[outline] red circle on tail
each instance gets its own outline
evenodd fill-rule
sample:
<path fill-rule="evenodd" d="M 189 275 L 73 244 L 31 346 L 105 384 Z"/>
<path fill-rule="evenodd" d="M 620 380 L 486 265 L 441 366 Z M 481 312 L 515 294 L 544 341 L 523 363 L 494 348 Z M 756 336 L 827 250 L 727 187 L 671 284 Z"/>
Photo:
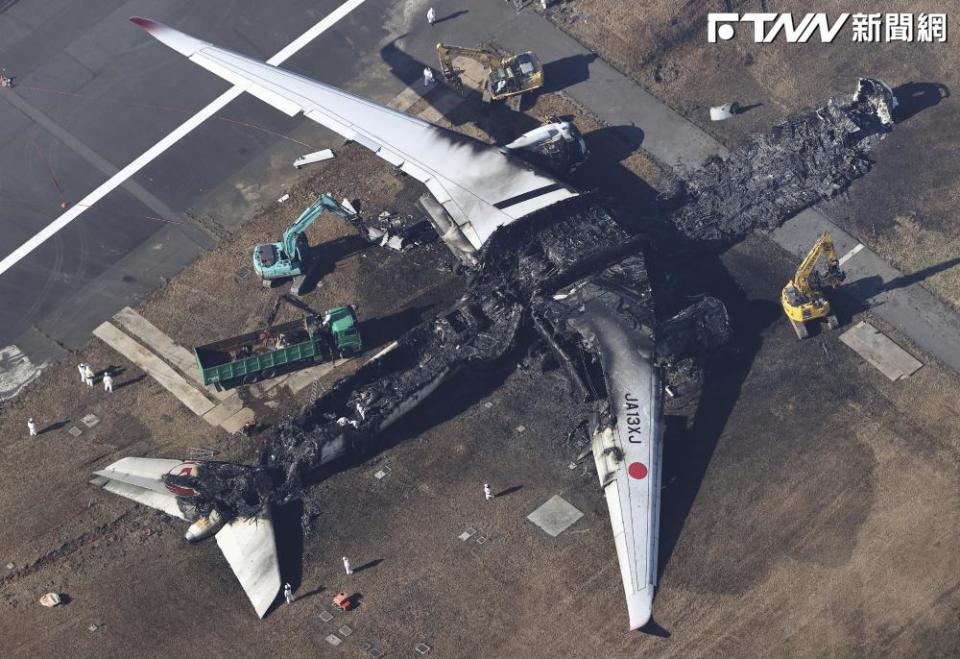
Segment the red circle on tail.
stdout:
<path fill-rule="evenodd" d="M 636 479 L 644 479 L 648 474 L 648 470 L 647 466 L 642 463 L 638 462 L 632 462 L 628 467 L 628 472 L 630 476 Z"/>

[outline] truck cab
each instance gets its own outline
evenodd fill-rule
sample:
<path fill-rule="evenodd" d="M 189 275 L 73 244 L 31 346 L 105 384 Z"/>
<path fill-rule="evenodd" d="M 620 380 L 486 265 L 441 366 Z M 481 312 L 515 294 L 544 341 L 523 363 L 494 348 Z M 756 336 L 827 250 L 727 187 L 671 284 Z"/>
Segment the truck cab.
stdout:
<path fill-rule="evenodd" d="M 347 356 L 360 353 L 362 349 L 361 337 L 357 328 L 357 318 L 353 306 L 345 306 L 332 309 L 326 313 L 325 318 L 336 349 L 343 356 Z"/>

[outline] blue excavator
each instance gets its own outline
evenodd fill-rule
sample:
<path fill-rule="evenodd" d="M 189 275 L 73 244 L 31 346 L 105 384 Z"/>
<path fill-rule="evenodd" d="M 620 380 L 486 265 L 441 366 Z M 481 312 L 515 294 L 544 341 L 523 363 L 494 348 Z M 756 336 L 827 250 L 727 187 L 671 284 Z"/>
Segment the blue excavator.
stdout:
<path fill-rule="evenodd" d="M 302 279 L 313 265 L 311 261 L 310 247 L 306 237 L 306 229 L 326 210 L 335 213 L 352 225 L 356 225 L 358 218 L 352 208 L 348 208 L 338 203 L 328 194 L 322 194 L 315 202 L 304 210 L 293 224 L 285 230 L 281 242 L 260 244 L 256 245 L 253 251 L 253 266 L 265 285 L 271 285 L 274 281 L 289 278 Z M 299 282 L 295 281 L 295 288 Z"/>

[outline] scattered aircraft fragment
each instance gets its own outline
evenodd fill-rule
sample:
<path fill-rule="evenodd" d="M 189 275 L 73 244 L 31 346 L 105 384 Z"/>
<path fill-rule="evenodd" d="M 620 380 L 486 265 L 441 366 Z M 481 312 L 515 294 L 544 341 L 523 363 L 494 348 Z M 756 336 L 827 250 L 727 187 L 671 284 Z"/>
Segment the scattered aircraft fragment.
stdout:
<path fill-rule="evenodd" d="M 458 372 L 500 361 L 524 338 L 538 333 L 566 370 L 574 397 L 592 404 L 592 446 L 600 480 L 606 494 L 625 591 L 630 629 L 640 628 L 650 620 L 657 577 L 663 383 L 677 367 L 719 348 L 731 333 L 724 304 L 708 296 L 665 321 L 656 317 L 650 278 L 642 248 L 650 238 L 628 232 L 595 194 L 583 194 L 512 154 L 515 149 L 493 147 L 315 81 L 220 48 L 145 18 L 130 19 L 176 51 L 291 116 L 300 113 L 362 145 L 426 185 L 429 194 L 420 198 L 442 239 L 473 272 L 466 295 L 450 310 L 415 327 L 354 374 L 343 379 L 297 417 L 281 422 L 256 467 L 212 462 L 164 475 L 153 466 L 149 488 L 121 461 L 98 474 L 107 489 L 177 515 L 183 505 L 197 510 L 207 525 L 227 521 L 217 537 L 236 523 L 245 529 L 273 505 L 295 500 L 318 467 L 368 446 L 380 431 L 397 421 Z M 829 106 L 828 116 L 808 121 L 834 122 L 822 128 L 793 129 L 788 137 L 818 144 L 816 180 L 802 174 L 754 189 L 748 199 L 772 225 L 822 197 L 834 194 L 866 170 L 862 154 L 889 125 L 876 117 L 892 101 L 877 84 L 846 105 Z M 750 213 L 736 212 L 725 183 L 757 174 L 749 148 L 711 166 L 712 184 L 694 179 L 678 188 L 669 217 L 681 239 L 711 243 L 744 234 L 759 224 Z M 775 157 L 792 152 L 795 143 L 778 138 L 763 146 Z M 277 593 L 270 562 L 258 559 L 263 580 Z M 156 500 L 157 488 L 182 488 L 181 498 Z M 820 138 L 836 128 L 839 134 L 857 136 L 831 144 Z M 258 557 L 276 551 L 261 531 L 260 542 L 269 546 L 250 549 Z M 585 366 L 599 363 L 602 375 Z"/>

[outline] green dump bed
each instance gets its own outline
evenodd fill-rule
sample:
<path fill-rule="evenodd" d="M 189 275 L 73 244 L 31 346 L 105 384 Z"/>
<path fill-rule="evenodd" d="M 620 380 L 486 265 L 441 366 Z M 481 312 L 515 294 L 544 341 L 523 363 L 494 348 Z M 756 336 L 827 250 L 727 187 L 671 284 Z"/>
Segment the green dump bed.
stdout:
<path fill-rule="evenodd" d="M 312 362 L 328 361 L 339 355 L 349 355 L 361 352 L 362 346 L 353 307 L 343 306 L 328 311 L 323 319 L 314 315 L 194 348 L 195 359 L 205 385 L 211 384 L 229 387 L 238 384 L 250 384 L 261 379 L 273 377 L 283 371 L 297 369 L 296 365 L 305 366 Z"/>
<path fill-rule="evenodd" d="M 310 361 L 325 361 L 333 358 L 333 348 L 330 344 L 329 333 L 325 331 L 308 332 L 308 318 L 270 327 L 266 329 L 212 343 L 194 348 L 196 363 L 202 375 L 204 384 L 251 383 L 262 378 L 272 377 L 292 363 Z"/>

